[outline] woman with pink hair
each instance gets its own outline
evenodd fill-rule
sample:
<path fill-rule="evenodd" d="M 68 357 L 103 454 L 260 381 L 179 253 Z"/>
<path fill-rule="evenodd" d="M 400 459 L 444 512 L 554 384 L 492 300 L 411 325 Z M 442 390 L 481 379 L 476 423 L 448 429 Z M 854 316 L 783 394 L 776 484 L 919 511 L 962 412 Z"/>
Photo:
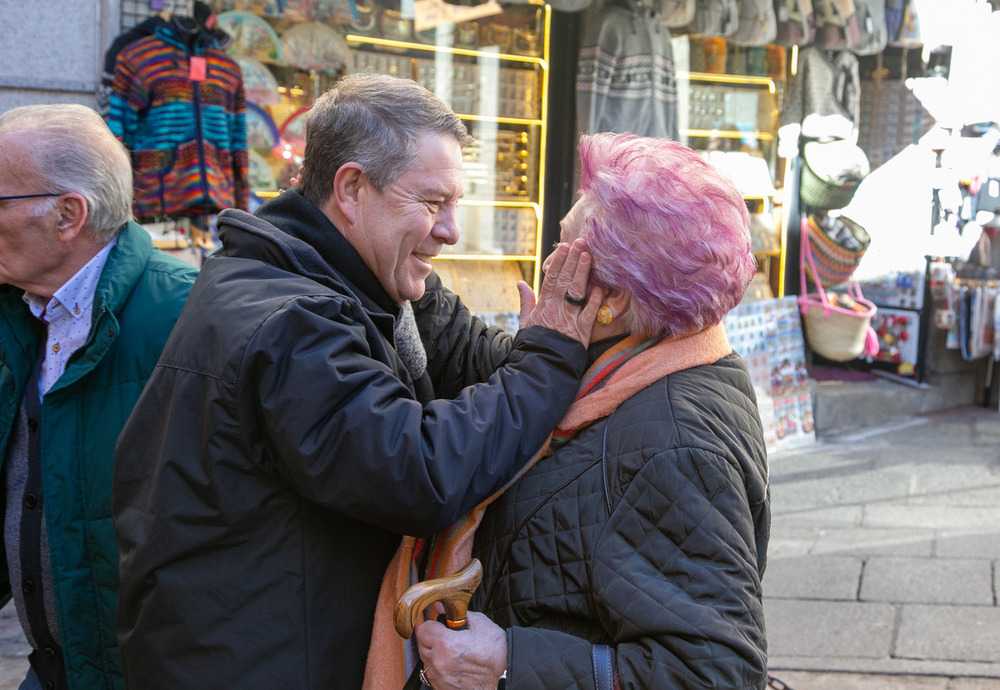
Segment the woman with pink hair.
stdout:
<path fill-rule="evenodd" d="M 435 688 L 517 688 L 765 688 L 767 681 L 766 641 L 761 589 L 770 521 L 766 450 L 753 387 L 743 359 L 730 348 L 721 320 L 741 299 L 755 271 L 746 205 L 732 183 L 697 153 L 671 140 L 605 132 L 580 139 L 581 182 L 577 201 L 561 223 L 561 242 L 585 238 L 593 258 L 591 284 L 605 291 L 590 345 L 590 366 L 576 400 L 543 449 L 518 480 L 426 548 L 437 575 L 462 567 L 470 554 L 480 558 L 486 575 L 472 602 L 468 631 L 453 631 L 431 620 L 416 630 L 424 682 Z M 582 304 L 587 295 L 566 294 L 567 301 Z"/>

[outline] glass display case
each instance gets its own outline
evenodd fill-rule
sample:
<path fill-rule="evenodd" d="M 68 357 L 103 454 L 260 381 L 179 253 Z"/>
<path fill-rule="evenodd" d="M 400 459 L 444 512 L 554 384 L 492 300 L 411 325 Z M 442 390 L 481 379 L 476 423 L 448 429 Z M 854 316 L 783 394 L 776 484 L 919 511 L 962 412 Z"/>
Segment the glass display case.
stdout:
<path fill-rule="evenodd" d="M 454 5 L 435 0 L 389 5 L 369 0 L 288 0 L 280 4 L 258 0 L 215 0 L 219 26 L 234 38 L 227 51 L 241 63 L 247 95 L 247 118 L 252 190 L 260 200 L 276 195 L 296 173 L 304 150 L 304 126 L 311 104 L 343 74 L 368 71 L 412 78 L 434 92 L 464 120 L 477 143 L 463 151 L 465 195 L 460 204 L 461 241 L 443 251 L 434 264 L 445 283 L 460 293 L 470 308 L 494 322 L 514 327 L 519 304 L 515 281 L 522 279 L 538 289 L 541 275 L 541 223 L 543 202 L 550 8 L 541 2 L 501 6 L 493 1 L 474 6 Z"/>
<path fill-rule="evenodd" d="M 754 252 L 765 281 L 776 298 L 784 295 L 785 242 L 782 234 L 780 186 L 785 172 L 777 155 L 777 133 L 780 122 L 780 81 L 770 77 L 717 73 L 688 72 L 677 75 L 687 102 L 680 119 L 682 141 L 692 148 L 703 151 L 709 159 L 728 174 L 743 194 L 752 217 L 751 232 Z"/>
<path fill-rule="evenodd" d="M 776 136 L 780 115 L 777 84 L 773 78 L 692 72 L 682 76 L 688 83 L 687 123 L 682 123 L 682 134 L 692 148 L 709 151 L 737 151 L 761 158 L 766 162 L 773 180 L 775 174 Z"/>

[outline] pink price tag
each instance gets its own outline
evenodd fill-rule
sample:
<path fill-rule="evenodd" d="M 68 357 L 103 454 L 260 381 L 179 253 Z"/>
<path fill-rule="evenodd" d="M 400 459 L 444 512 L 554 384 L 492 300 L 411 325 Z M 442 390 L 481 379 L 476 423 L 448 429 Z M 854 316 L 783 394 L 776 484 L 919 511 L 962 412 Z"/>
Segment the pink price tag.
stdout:
<path fill-rule="evenodd" d="M 205 80 L 207 71 L 206 58 L 198 56 L 192 56 L 190 59 L 190 72 L 189 76 L 192 81 L 201 81 Z"/>

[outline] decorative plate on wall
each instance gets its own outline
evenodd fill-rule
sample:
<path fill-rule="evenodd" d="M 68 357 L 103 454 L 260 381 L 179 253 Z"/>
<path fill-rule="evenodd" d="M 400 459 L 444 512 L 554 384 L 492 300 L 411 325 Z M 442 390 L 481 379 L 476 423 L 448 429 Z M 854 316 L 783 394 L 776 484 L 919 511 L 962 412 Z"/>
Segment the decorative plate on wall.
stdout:
<path fill-rule="evenodd" d="M 260 60 L 280 61 L 282 57 L 282 46 L 277 34 L 265 19 L 252 13 L 239 10 L 218 13 L 217 20 L 218 26 L 232 37 L 232 41 L 227 50 L 228 54 L 250 56 Z"/>
<path fill-rule="evenodd" d="M 302 108 L 291 114 L 281 126 L 279 134 L 279 140 L 282 145 L 289 145 L 292 152 L 296 155 L 300 156 L 304 155 L 305 143 L 305 126 L 311 106 Z"/>
<path fill-rule="evenodd" d="M 278 130 L 272 118 L 264 109 L 252 102 L 246 102 L 246 124 L 248 147 L 269 150 L 278 143 L 279 135 Z"/>
<path fill-rule="evenodd" d="M 249 153 L 249 168 L 248 172 L 250 189 L 255 192 L 260 191 L 272 191 L 277 189 L 277 180 L 271 167 L 266 158 L 256 151 L 250 148 Z"/>
<path fill-rule="evenodd" d="M 281 99 L 278 89 L 278 83 L 268 68 L 255 58 L 243 55 L 232 56 L 242 70 L 244 88 L 247 100 L 260 105 L 270 105 L 280 103 Z"/>
<path fill-rule="evenodd" d="M 351 62 L 351 52 L 345 39 L 335 30 L 328 25 L 315 22 L 307 22 L 294 25 L 282 35 L 281 40 L 284 59 L 287 64 L 308 71 L 343 71 Z"/>

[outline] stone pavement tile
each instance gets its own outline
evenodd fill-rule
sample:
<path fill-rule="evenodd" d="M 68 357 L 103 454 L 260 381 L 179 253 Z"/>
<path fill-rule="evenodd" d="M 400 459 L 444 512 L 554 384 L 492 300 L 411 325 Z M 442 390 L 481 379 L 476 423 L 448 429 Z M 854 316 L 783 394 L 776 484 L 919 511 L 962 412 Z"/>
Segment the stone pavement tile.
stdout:
<path fill-rule="evenodd" d="M 992 562 L 987 560 L 932 558 L 872 557 L 865 563 L 861 580 L 860 601 L 880 601 L 896 603 L 947 604 L 994 606 Z"/>
<path fill-rule="evenodd" d="M 986 427 L 981 427 L 977 431 L 976 418 L 966 414 L 957 414 L 948 418 L 926 415 L 917 419 L 917 423 L 890 428 L 877 436 L 878 440 L 885 443 L 886 447 L 902 448 L 911 446 L 921 448 L 941 448 L 949 450 L 957 446 L 969 447 Z"/>
<path fill-rule="evenodd" d="M 1000 678 L 954 678 L 950 680 L 947 690 L 996 690 L 1000 689 Z"/>
<path fill-rule="evenodd" d="M 883 470 L 879 471 L 871 471 L 848 477 L 840 477 L 823 482 L 834 491 L 836 503 L 842 505 L 874 503 L 884 501 L 890 501 L 905 498 L 911 493 L 912 478 L 908 472 L 893 470 Z"/>
<path fill-rule="evenodd" d="M 861 524 L 866 527 L 956 530 L 987 531 L 1000 525 L 1000 507 L 925 506 L 893 505 L 870 505 L 865 507 Z"/>
<path fill-rule="evenodd" d="M 790 484 L 806 485 L 830 477 L 852 476 L 872 471 L 875 467 L 875 460 L 848 448 L 826 445 L 819 445 L 798 455 L 775 459 L 773 455 L 769 456 L 769 477 L 773 484 L 785 485 Z"/>
<path fill-rule="evenodd" d="M 1000 661 L 1000 607 L 968 606 L 902 605 L 899 628 L 894 652 L 894 656 L 901 658 L 941 660 L 957 660 L 995 663 Z"/>
<path fill-rule="evenodd" d="M 775 529 L 773 523 L 770 535 L 767 554 L 769 562 L 778 558 L 788 558 L 807 555 L 811 552 L 821 531 L 818 527 L 801 527 L 790 525 L 785 521 L 779 529 Z"/>
<path fill-rule="evenodd" d="M 920 472 L 935 472 L 942 468 L 987 467 L 995 464 L 995 449 L 991 447 L 978 448 L 959 441 L 942 443 L 915 444 L 907 442 L 881 444 L 867 448 L 858 447 L 858 452 L 863 455 L 871 456 L 874 468 L 887 469 L 894 468 Z"/>
<path fill-rule="evenodd" d="M 0 640 L 16 637 L 22 635 L 22 629 L 12 602 L 12 600 L 0 610 Z"/>
<path fill-rule="evenodd" d="M 861 457 L 847 444 L 818 442 L 797 448 L 780 449 L 768 454 L 771 479 L 790 477 L 794 479 L 806 479 L 830 471 L 857 471 L 857 468 L 872 467 L 872 459 Z"/>
<path fill-rule="evenodd" d="M 932 556 L 936 533 L 932 530 L 878 529 L 859 527 L 843 529 L 837 528 L 820 530 L 811 553 L 815 555 L 850 555 L 862 557 L 877 555 L 920 556 Z"/>
<path fill-rule="evenodd" d="M 978 445 L 991 446 L 995 448 L 1000 448 L 1000 416 L 996 415 L 996 410 L 988 410 L 984 417 L 972 419 L 973 431 L 972 442 Z"/>
<path fill-rule="evenodd" d="M 875 659 L 887 658 L 891 651 L 896 608 L 890 604 L 871 603 L 770 599 L 765 594 L 764 611 L 767 630 L 769 655 L 773 657 L 845 657 Z"/>
<path fill-rule="evenodd" d="M 907 505 L 919 506 L 930 505 L 943 505 L 969 507 L 992 507 L 1000 505 L 1000 484 L 995 483 L 995 478 L 991 478 L 990 484 L 980 483 L 976 485 L 945 490 L 941 488 L 928 490 L 918 490 L 906 500 Z M 933 486 L 933 478 L 920 478 Z"/>
<path fill-rule="evenodd" d="M 995 531 L 989 532 L 944 531 L 937 534 L 934 549 L 935 556 L 947 558 L 951 557 L 964 558 L 979 558 L 994 559 L 1000 557 L 1000 533 Z"/>
<path fill-rule="evenodd" d="M 27 657 L 30 652 L 30 647 L 25 639 L 12 601 L 0 609 L 0 690 L 16 690 L 25 676 L 29 666 Z"/>
<path fill-rule="evenodd" d="M 814 508 L 810 506 L 805 506 L 795 510 L 791 510 L 780 502 L 775 500 L 772 494 L 772 531 L 779 531 L 788 527 L 853 527 L 862 525 L 864 510 L 863 506 L 840 506 L 821 508 Z"/>
<path fill-rule="evenodd" d="M 807 671 L 778 671 L 771 674 L 787 686 L 789 690 L 952 690 L 947 677 L 875 675 L 848 673 L 830 673 Z M 963 690 L 974 690 L 970 687 Z"/>
<path fill-rule="evenodd" d="M 783 485 L 772 480 L 771 487 L 772 512 L 779 512 L 780 514 L 797 513 L 819 508 L 829 508 L 837 505 L 837 497 L 832 487 L 822 481 L 796 482 Z"/>
<path fill-rule="evenodd" d="M 836 556 L 802 556 L 798 557 L 770 559 L 762 581 L 764 591 L 768 597 L 856 601 L 862 568 L 862 560 L 856 557 Z"/>
<path fill-rule="evenodd" d="M 997 474 L 996 462 L 991 451 L 990 458 L 969 458 L 964 462 L 939 462 L 922 465 L 912 465 L 911 474 L 913 482 L 913 499 L 922 498 L 927 502 L 932 501 L 944 502 L 951 501 L 958 505 L 967 504 L 973 499 L 986 500 L 1000 494 L 1000 478 Z"/>
<path fill-rule="evenodd" d="M 17 690 L 26 675 L 29 665 L 26 657 L 13 659 L 0 657 L 0 690 Z"/>

